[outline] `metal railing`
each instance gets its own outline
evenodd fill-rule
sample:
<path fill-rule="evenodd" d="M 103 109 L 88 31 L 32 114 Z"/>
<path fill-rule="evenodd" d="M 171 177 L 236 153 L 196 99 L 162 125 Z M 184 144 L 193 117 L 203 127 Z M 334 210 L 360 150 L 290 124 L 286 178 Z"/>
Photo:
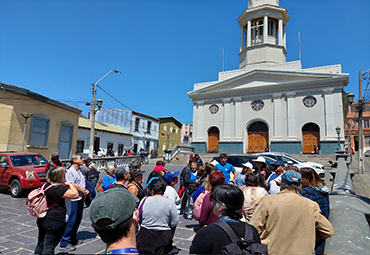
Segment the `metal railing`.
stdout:
<path fill-rule="evenodd" d="M 172 150 L 170 156 L 170 160 L 171 160 L 175 157 L 176 157 L 177 154 L 181 152 L 186 153 L 190 153 L 194 152 L 194 148 L 193 147 L 185 146 L 180 146 L 176 145 Z"/>
<path fill-rule="evenodd" d="M 92 158 L 92 160 L 96 165 L 99 170 L 103 169 L 109 166 L 115 166 L 115 167 L 123 165 L 127 165 L 132 161 L 136 159 L 140 160 L 143 165 L 147 161 L 145 157 L 145 155 L 136 155 L 134 156 L 130 156 L 110 157 L 102 157 Z M 62 160 L 64 166 L 67 168 L 71 165 L 71 160 Z"/>

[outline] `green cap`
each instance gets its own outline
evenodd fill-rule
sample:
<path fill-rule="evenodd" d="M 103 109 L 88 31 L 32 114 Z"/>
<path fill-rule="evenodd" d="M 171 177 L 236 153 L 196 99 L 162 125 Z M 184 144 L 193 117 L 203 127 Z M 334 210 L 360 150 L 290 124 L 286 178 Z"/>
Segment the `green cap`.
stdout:
<path fill-rule="evenodd" d="M 139 201 L 137 197 L 133 196 L 127 189 L 121 188 L 111 188 L 97 195 L 93 200 L 90 206 L 89 213 L 91 221 L 94 223 L 101 219 L 109 219 L 113 222 L 111 224 L 103 225 L 95 225 L 94 227 L 101 230 L 107 230 L 114 229 L 118 225 L 126 221 L 130 218 L 137 207 Z"/>

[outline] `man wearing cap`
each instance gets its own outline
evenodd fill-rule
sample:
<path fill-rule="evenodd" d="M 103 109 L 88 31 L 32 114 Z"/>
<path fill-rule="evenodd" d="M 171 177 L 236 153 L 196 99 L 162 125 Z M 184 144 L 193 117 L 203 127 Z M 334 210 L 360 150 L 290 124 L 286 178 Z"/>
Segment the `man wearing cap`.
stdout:
<path fill-rule="evenodd" d="M 60 156 L 58 152 L 53 152 L 51 155 L 51 160 L 47 162 L 46 167 L 45 165 L 45 170 L 46 174 L 49 170 L 52 170 L 60 166 L 61 167 L 63 167 L 63 163 L 60 161 L 59 156 Z"/>
<path fill-rule="evenodd" d="M 180 213 L 181 206 L 180 203 L 181 199 L 180 198 L 174 187 L 178 182 L 178 176 L 180 173 L 181 172 L 177 172 L 167 171 L 164 177 L 164 181 L 165 181 L 167 185 L 164 195 L 163 193 L 163 197 L 166 197 L 172 200 L 176 206 L 176 208 L 179 215 Z"/>
<path fill-rule="evenodd" d="M 272 164 L 274 168 L 274 173 L 271 174 L 268 178 L 266 182 L 269 187 L 269 194 L 275 194 L 279 192 L 280 192 L 281 176 L 284 172 L 285 170 L 285 166 L 284 162 L 280 160 L 277 160 L 273 163 Z"/>
<path fill-rule="evenodd" d="M 139 200 L 128 191 L 125 189 L 115 188 L 113 189 L 109 189 L 101 193 L 95 198 L 91 204 L 89 211 L 90 218 L 92 222 L 92 226 L 96 232 L 101 238 L 106 245 L 106 249 L 105 254 L 138 254 L 136 243 L 136 233 L 139 221 L 139 212 L 136 207 Z"/>
<path fill-rule="evenodd" d="M 331 224 L 322 214 L 318 204 L 315 202 L 303 197 L 299 194 L 301 178 L 300 174 L 292 170 L 287 170 L 281 177 L 282 181 L 281 190 L 278 194 L 263 197 L 253 215 L 250 223 L 255 227 L 260 235 L 262 244 L 268 245 L 268 254 L 314 254 L 315 242 L 315 238 L 328 238 L 334 234 L 333 228 Z"/>

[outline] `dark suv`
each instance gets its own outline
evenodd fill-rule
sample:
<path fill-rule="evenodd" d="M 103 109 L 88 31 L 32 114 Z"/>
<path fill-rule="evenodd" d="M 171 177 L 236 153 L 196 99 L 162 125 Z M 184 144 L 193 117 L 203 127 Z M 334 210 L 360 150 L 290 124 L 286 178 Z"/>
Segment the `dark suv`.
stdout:
<path fill-rule="evenodd" d="M 24 190 L 36 188 L 42 186 L 46 181 L 45 164 L 46 166 L 47 160 L 43 156 L 37 153 L 27 153 L 5 152 L 0 152 L 0 185 L 6 186 L 9 188 L 11 196 L 16 197 L 21 196 Z"/>

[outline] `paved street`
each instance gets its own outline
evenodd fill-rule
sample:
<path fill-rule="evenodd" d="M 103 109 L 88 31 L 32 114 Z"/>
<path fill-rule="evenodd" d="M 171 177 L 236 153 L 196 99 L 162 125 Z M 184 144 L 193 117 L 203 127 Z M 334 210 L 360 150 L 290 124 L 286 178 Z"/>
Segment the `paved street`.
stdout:
<path fill-rule="evenodd" d="M 0 254 L 33 254 L 34 249 L 37 241 L 38 230 L 36 224 L 36 218 L 27 214 L 26 198 L 13 198 L 8 194 L 6 189 L 1 186 L 0 191 Z M 84 240 L 84 243 L 75 250 L 72 254 L 99 254 L 104 253 L 105 245 L 92 229 L 90 220 L 88 214 L 88 207 L 84 211 L 83 219 L 79 229 L 77 238 Z M 197 221 L 193 220 L 188 222 L 180 215 L 180 221 L 177 227 L 174 240 L 175 245 L 181 249 L 180 254 L 188 254 L 188 250 L 198 225 Z M 169 165 L 165 167 L 173 171 L 182 171 L 183 165 Z M 146 177 L 154 167 L 154 165 L 148 165 L 141 167 L 147 172 L 143 175 L 146 183 Z"/>
<path fill-rule="evenodd" d="M 0 188 L 0 254 L 32 254 L 36 245 L 38 232 L 35 218 L 27 214 L 26 197 L 18 198 L 12 198 L 7 192 L 5 188 Z M 75 250 L 72 254 L 92 254 L 103 253 L 105 247 L 103 243 L 93 230 L 88 215 L 88 207 L 84 211 L 83 219 L 78 232 L 78 239 L 84 240 L 84 243 Z M 180 215 L 180 221 L 177 227 L 174 240 L 174 244 L 181 249 L 180 254 L 187 254 L 193 238 L 198 228 L 198 222 L 195 220 L 188 222 Z M 169 164 L 165 166 L 172 171 L 181 171 L 184 165 Z M 142 166 L 146 172 L 144 175 L 145 183 L 147 176 L 154 167 L 154 164 Z M 331 188 L 330 173 L 330 169 L 326 169 L 326 182 Z M 365 158 L 365 167 L 369 165 L 370 158 Z"/>

